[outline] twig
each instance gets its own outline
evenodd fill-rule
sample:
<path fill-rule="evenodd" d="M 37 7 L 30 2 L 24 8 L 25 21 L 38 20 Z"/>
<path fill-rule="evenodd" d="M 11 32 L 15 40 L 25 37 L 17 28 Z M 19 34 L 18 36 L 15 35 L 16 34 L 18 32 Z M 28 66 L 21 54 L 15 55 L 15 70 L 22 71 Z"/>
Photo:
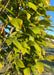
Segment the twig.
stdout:
<path fill-rule="evenodd" d="M 12 27 L 7 37 L 5 37 L 3 42 L 2 42 L 0 47 L 2 47 L 6 40 L 9 36 L 9 34 L 10 36 L 12 32 L 14 28 L 15 27 Z"/>
<path fill-rule="evenodd" d="M 13 31 L 14 27 L 12 27 L 8 35 L 8 36 L 11 35 L 12 31 Z"/>
<path fill-rule="evenodd" d="M 10 0 L 8 0 L 8 1 L 4 7 L 6 8 L 9 4 L 10 2 Z M 1 11 L 1 9 L 2 11 L 3 13 L 5 9 L 3 9 L 3 11 L 2 8 L 0 8 L 0 13 Z M 1 4 L 1 3 L 0 2 L 0 4 Z"/>
<path fill-rule="evenodd" d="M 7 61 L 12 52 L 11 50 L 5 61 L 3 64 L 3 65 L 6 64 Z M 5 72 L 5 68 L 4 65 L 2 71 Z M 9 66 L 7 69 L 11 67 L 13 66 Z M 9 64 L 8 63 L 8 65 L 9 65 Z"/>
<path fill-rule="evenodd" d="M 9 5 L 10 1 L 11 0 L 8 0 L 7 5 L 6 3 L 5 8 Z M 2 12 L 4 12 L 5 9 L 4 8 Z"/>

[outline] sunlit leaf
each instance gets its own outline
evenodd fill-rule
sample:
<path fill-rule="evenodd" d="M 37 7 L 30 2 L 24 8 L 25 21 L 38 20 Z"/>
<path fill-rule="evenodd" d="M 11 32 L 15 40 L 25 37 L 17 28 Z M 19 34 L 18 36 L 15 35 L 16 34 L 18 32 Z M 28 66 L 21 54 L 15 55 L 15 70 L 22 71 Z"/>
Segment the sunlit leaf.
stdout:
<path fill-rule="evenodd" d="M 23 63 L 20 59 L 15 59 L 15 63 L 17 67 L 24 68 L 25 67 Z"/>
<path fill-rule="evenodd" d="M 41 34 L 40 28 L 38 27 L 33 27 L 31 30 L 36 34 Z"/>
<path fill-rule="evenodd" d="M 54 6 L 49 6 L 48 8 L 47 6 L 47 11 L 54 11 Z"/>
<path fill-rule="evenodd" d="M 37 62 L 36 65 L 38 72 L 40 73 L 44 72 L 44 68 L 43 63 L 39 62 Z"/>
<path fill-rule="evenodd" d="M 0 62 L 0 68 L 2 68 L 2 64 Z"/>
<path fill-rule="evenodd" d="M 23 21 L 21 19 L 17 18 L 13 18 L 9 17 L 10 21 L 11 24 L 17 28 L 20 29 L 22 28 Z"/>
<path fill-rule="evenodd" d="M 53 55 L 49 55 L 44 57 L 46 58 L 45 59 L 49 61 L 54 61 L 54 56 Z"/>
<path fill-rule="evenodd" d="M 25 75 L 30 75 L 30 68 L 27 68 L 23 70 L 24 74 Z"/>
<path fill-rule="evenodd" d="M 30 2 L 28 2 L 28 7 L 33 9 L 35 12 L 37 10 L 37 6 L 34 4 Z"/>

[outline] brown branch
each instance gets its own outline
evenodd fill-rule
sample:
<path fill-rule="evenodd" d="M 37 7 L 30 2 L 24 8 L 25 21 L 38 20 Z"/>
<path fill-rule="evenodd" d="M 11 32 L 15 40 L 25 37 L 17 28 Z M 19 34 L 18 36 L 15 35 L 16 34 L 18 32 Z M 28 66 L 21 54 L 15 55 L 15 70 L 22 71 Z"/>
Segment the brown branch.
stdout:
<path fill-rule="evenodd" d="M 3 45 L 6 41 L 6 40 L 12 32 L 14 28 L 14 27 L 12 27 L 7 37 L 5 37 L 3 42 L 2 42 L 0 47 L 4 46 Z M 4 34 L 5 36 L 5 33 Z"/>
<path fill-rule="evenodd" d="M 8 0 L 8 1 L 4 7 L 6 8 L 9 4 L 10 2 L 10 0 Z M 2 8 L 0 8 L 0 13 L 1 11 L 1 9 L 2 11 L 3 13 L 5 9 L 3 9 L 3 11 Z M 0 4 L 1 4 L 1 3 L 0 2 Z"/>
<path fill-rule="evenodd" d="M 8 35 L 8 36 L 11 35 L 12 31 L 13 31 L 14 27 L 12 27 Z"/>
<path fill-rule="evenodd" d="M 11 0 L 8 0 L 7 5 L 6 3 L 5 8 L 9 5 L 10 1 Z M 4 12 L 5 9 L 4 8 L 2 12 Z"/>

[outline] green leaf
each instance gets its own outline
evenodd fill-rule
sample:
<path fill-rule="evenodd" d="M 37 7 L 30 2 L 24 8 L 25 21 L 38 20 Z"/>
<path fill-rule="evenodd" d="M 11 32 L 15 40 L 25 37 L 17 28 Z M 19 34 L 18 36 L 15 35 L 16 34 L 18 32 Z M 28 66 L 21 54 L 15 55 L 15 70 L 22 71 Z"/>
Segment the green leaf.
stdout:
<path fill-rule="evenodd" d="M 19 52 L 19 49 L 15 47 L 13 47 L 13 48 L 15 52 L 15 54 Z"/>
<path fill-rule="evenodd" d="M 34 3 L 28 2 L 28 7 L 33 9 L 35 12 L 37 9 L 37 7 Z"/>
<path fill-rule="evenodd" d="M 29 38 L 29 40 L 34 41 L 34 37 L 30 35 Z"/>
<path fill-rule="evenodd" d="M 13 42 L 19 50 L 23 50 L 23 48 L 20 42 L 17 41 L 19 40 L 14 39 Z"/>
<path fill-rule="evenodd" d="M 36 26 L 37 27 L 33 27 L 31 30 L 36 34 L 41 34 L 40 28 Z"/>
<path fill-rule="evenodd" d="M 22 42 L 24 48 L 26 48 L 30 49 L 30 48 L 25 40 L 24 42 Z"/>
<path fill-rule="evenodd" d="M 45 55 L 45 51 L 46 50 L 42 49 L 41 50 L 42 55 L 46 56 Z"/>
<path fill-rule="evenodd" d="M 12 41 L 12 39 L 10 38 L 6 40 L 6 42 L 8 46 L 11 45 Z"/>
<path fill-rule="evenodd" d="M 26 68 L 23 70 L 24 74 L 25 75 L 30 75 L 30 68 Z"/>
<path fill-rule="evenodd" d="M 51 62 L 52 61 L 54 61 L 54 56 L 52 55 L 49 55 L 45 56 L 45 59 Z"/>
<path fill-rule="evenodd" d="M 23 11 L 27 16 L 28 21 L 29 20 L 31 16 L 26 10 L 23 10 Z"/>
<path fill-rule="evenodd" d="M 37 55 L 41 58 L 41 50 L 40 46 L 36 43 L 34 43 L 34 48 L 35 46 L 36 51 L 35 51 Z"/>
<path fill-rule="evenodd" d="M 12 20 L 14 18 L 8 15 L 9 20 Z"/>
<path fill-rule="evenodd" d="M 30 53 L 29 52 L 26 48 L 23 48 L 23 46 L 20 42 L 15 39 L 14 38 L 13 42 L 15 45 L 19 50 L 20 52 L 20 49 L 23 55 L 26 53 Z M 26 45 L 26 44 L 25 43 L 25 45 Z"/>
<path fill-rule="evenodd" d="M 15 36 L 17 33 L 18 32 L 14 32 L 9 36 L 11 37 Z"/>
<path fill-rule="evenodd" d="M 50 26 L 52 25 L 50 24 L 49 20 L 45 19 L 41 20 L 39 22 L 41 25 Z"/>
<path fill-rule="evenodd" d="M 34 75 L 39 75 L 37 72 L 37 70 L 36 65 L 35 65 L 31 67 L 31 71 L 32 70 Z"/>
<path fill-rule="evenodd" d="M 35 24 L 31 23 L 29 23 L 29 25 L 35 27 Z"/>
<path fill-rule="evenodd" d="M 20 68 L 24 68 L 25 67 L 22 61 L 21 60 L 16 58 L 15 61 L 15 65 Z"/>
<path fill-rule="evenodd" d="M 48 12 L 49 11 L 54 11 L 54 6 L 50 6 L 46 8 Z"/>
<path fill-rule="evenodd" d="M 50 0 L 42 0 L 44 5 L 49 6 L 50 6 Z"/>
<path fill-rule="evenodd" d="M 22 27 L 23 21 L 21 19 L 17 18 L 13 18 L 9 16 L 10 22 L 12 25 L 19 29 L 23 28 Z"/>
<path fill-rule="evenodd" d="M 43 63 L 39 62 L 37 62 L 36 65 L 38 72 L 40 73 L 44 72 L 44 67 Z"/>

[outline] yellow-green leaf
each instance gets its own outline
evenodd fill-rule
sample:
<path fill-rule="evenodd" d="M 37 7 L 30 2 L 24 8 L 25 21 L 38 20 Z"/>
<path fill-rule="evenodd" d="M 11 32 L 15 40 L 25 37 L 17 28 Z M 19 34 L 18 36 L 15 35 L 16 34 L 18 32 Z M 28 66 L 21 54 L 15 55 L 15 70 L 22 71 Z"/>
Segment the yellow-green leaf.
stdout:
<path fill-rule="evenodd" d="M 16 58 L 15 60 L 15 64 L 17 67 L 24 68 L 25 67 L 23 62 L 21 60 Z"/>
<path fill-rule="evenodd" d="M 33 9 L 35 12 L 37 9 L 37 7 L 34 3 L 28 2 L 28 7 Z"/>
<path fill-rule="evenodd" d="M 48 12 L 49 11 L 54 11 L 54 6 L 50 6 L 46 8 Z"/>
<path fill-rule="evenodd" d="M 44 68 L 43 63 L 39 62 L 37 62 L 36 65 L 38 72 L 40 73 L 44 72 Z"/>
<path fill-rule="evenodd" d="M 8 16 L 10 20 L 10 23 L 17 28 L 20 29 L 22 28 L 23 21 L 21 19 L 17 18 L 13 18 L 9 16 Z"/>
<path fill-rule="evenodd" d="M 49 61 L 54 61 L 54 56 L 53 55 L 49 55 L 44 57 L 46 58 L 45 59 Z"/>
<path fill-rule="evenodd" d="M 33 27 L 31 30 L 36 34 L 41 34 L 40 28 L 36 26 L 37 27 Z"/>
<path fill-rule="evenodd" d="M 2 64 L 0 62 L 0 68 L 2 68 Z"/>
<path fill-rule="evenodd" d="M 35 51 L 38 56 L 40 56 L 40 59 L 42 57 L 41 54 L 41 49 L 37 43 L 35 43 L 34 46 L 36 50 L 37 51 Z"/>
<path fill-rule="evenodd" d="M 30 75 L 30 68 L 27 68 L 23 70 L 24 74 L 25 75 Z"/>
<path fill-rule="evenodd" d="M 1 47 L 0 52 L 2 49 Z"/>

